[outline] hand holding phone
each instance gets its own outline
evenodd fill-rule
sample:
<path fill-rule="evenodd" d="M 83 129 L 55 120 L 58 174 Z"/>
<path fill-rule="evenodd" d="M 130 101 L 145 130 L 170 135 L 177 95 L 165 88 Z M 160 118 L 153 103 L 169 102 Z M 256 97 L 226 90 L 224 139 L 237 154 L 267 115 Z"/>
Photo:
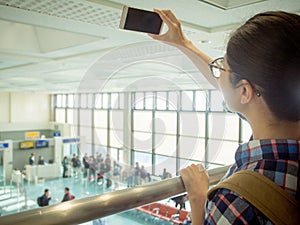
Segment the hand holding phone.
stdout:
<path fill-rule="evenodd" d="M 119 28 L 122 29 L 141 32 L 156 34 L 159 34 L 161 31 L 163 22 L 159 15 L 155 12 L 126 6 L 124 6 L 122 12 L 121 20 L 120 21 Z"/>

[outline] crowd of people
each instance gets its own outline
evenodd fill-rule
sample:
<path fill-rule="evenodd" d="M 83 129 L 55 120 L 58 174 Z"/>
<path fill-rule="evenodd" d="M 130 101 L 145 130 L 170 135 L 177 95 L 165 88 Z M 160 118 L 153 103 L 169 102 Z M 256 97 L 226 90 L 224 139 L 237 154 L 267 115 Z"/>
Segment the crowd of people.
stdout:
<path fill-rule="evenodd" d="M 97 153 L 96 156 L 89 156 L 86 152 L 81 161 L 79 156 L 74 154 L 70 159 L 66 156 L 62 160 L 63 174 L 63 178 L 72 177 L 76 178 L 82 175 L 90 181 L 96 181 L 100 185 L 106 184 L 106 187 L 110 187 L 113 183 L 116 190 L 119 186 L 119 182 L 127 183 L 127 187 L 133 187 L 137 185 L 141 185 L 152 181 L 152 175 L 146 169 L 144 165 L 140 165 L 137 161 L 134 166 L 121 166 L 119 162 L 112 160 L 108 153 L 104 159 L 101 153 Z M 161 175 L 159 175 L 160 179 L 164 179 L 172 177 L 171 173 L 167 172 L 166 168 L 164 168 Z"/>

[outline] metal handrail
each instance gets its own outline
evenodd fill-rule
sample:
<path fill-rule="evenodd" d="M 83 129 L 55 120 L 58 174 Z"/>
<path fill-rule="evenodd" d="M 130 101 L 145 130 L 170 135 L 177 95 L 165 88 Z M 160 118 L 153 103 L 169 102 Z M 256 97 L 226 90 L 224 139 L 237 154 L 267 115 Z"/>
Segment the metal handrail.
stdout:
<path fill-rule="evenodd" d="M 41 224 L 45 225 L 64 224 L 64 225 L 71 224 L 78 224 L 114 214 L 141 206 L 153 202 L 165 199 L 185 192 L 185 188 L 181 178 L 178 177 L 168 179 L 148 184 L 125 189 L 94 196 L 65 202 L 49 206 L 0 217 L 0 224 L 13 225 Z M 227 167 L 213 169 L 208 171 L 210 178 L 210 183 L 214 183 L 224 175 L 228 168 Z"/>

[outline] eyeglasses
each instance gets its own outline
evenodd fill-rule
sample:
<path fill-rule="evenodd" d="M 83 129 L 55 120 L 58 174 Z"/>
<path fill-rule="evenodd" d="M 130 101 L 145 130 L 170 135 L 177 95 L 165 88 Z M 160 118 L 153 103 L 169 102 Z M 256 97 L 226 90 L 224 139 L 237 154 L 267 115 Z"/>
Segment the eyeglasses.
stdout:
<path fill-rule="evenodd" d="M 221 71 L 227 71 L 231 72 L 231 70 L 230 69 L 226 69 L 223 67 L 223 63 L 224 57 L 219 57 L 221 58 L 218 58 L 214 60 L 210 63 L 208 64 L 211 70 L 212 74 L 214 78 L 219 78 L 221 75 Z"/>

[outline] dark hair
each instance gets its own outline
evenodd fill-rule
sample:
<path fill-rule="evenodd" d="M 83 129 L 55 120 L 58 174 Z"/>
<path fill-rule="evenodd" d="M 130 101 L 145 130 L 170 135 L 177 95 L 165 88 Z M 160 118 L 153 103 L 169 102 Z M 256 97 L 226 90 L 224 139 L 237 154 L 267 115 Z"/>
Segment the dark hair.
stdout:
<path fill-rule="evenodd" d="M 278 119 L 290 121 L 300 121 L 300 16 L 295 14 L 278 11 L 271 11 L 258 14 L 251 18 L 233 33 L 227 45 L 227 59 L 229 67 L 235 72 L 230 75 L 231 84 L 235 85 L 242 79 L 246 79 L 261 93 L 269 108 Z"/>
<path fill-rule="evenodd" d="M 64 190 L 69 191 L 69 188 L 67 187 L 64 188 L 66 189 Z"/>
<path fill-rule="evenodd" d="M 50 190 L 48 189 L 46 189 L 45 188 L 44 193 L 46 193 Z"/>

